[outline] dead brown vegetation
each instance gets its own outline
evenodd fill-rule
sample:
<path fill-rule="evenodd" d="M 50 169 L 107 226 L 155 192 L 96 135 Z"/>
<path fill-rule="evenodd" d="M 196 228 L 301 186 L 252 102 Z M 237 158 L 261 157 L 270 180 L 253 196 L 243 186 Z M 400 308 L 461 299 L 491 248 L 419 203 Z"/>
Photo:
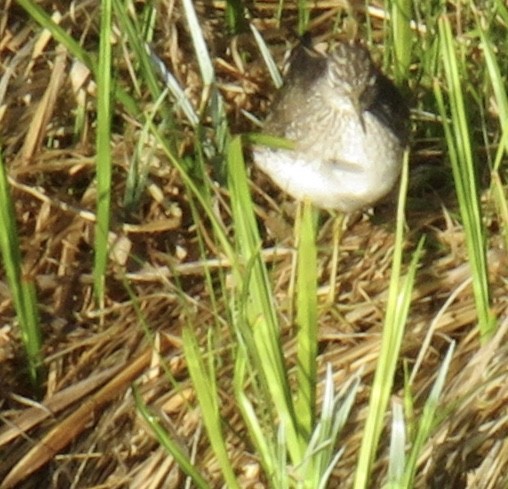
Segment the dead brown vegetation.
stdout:
<path fill-rule="evenodd" d="M 126 212 L 122 205 L 126 169 L 139 135 L 140 125 L 118 107 L 112 150 L 115 160 L 113 219 L 117 253 L 111 259 L 105 312 L 97 310 L 93 295 L 91 275 L 95 194 L 94 179 L 94 82 L 86 72 L 82 78 L 72 59 L 15 4 L 6 0 L 0 20 L 0 136 L 14 196 L 26 275 L 36 281 L 43 323 L 46 378 L 42 400 L 35 401 L 27 381 L 13 307 L 5 282 L 0 276 L 0 454 L 0 479 L 11 478 L 0 487 L 34 487 L 159 488 L 183 487 L 183 475 L 137 416 L 130 387 L 136 381 L 145 399 L 215 487 L 221 487 L 221 475 L 207 441 L 181 350 L 180 331 L 190 311 L 183 313 L 178 294 L 184 293 L 203 332 L 212 327 L 224 329 L 223 338 L 229 337 L 224 318 L 215 318 L 203 277 L 204 267 L 185 190 L 177 173 L 156 150 L 150 172 L 151 184 L 135 211 Z M 420 361 L 415 383 L 416 414 L 433 381 L 450 340 L 458 344 L 445 387 L 443 420 L 421 458 L 417 487 L 498 488 L 507 486 L 508 335 L 506 257 L 492 216 L 489 255 L 494 312 L 500 325 L 493 342 L 481 346 L 475 327 L 476 317 L 463 231 L 454 216 L 454 201 L 435 192 L 415 191 L 408 217 L 410 227 L 408 249 L 424 232 L 429 238 L 423 266 L 419 274 L 402 354 L 409 364 Z M 320 310 L 321 363 L 332 362 L 338 386 L 362 365 L 363 386 L 346 433 L 340 439 L 347 448 L 333 474 L 331 487 L 350 487 L 380 338 L 391 261 L 393 210 L 390 204 L 376 212 L 377 220 L 365 215 L 352 218 L 343 234 L 335 303 Z M 225 35 L 219 3 L 201 11 L 233 130 L 240 132 L 252 127 L 240 110 L 262 116 L 272 90 L 261 60 L 253 57 L 242 66 L 234 56 L 234 43 Z M 253 170 L 253 188 L 267 248 L 265 252 L 278 301 L 288 360 L 292 354 L 291 299 L 288 294 L 292 263 L 292 205 Z M 163 1 L 157 27 L 156 49 L 199 106 L 201 90 L 193 53 L 177 2 Z M 258 460 L 241 432 L 231 392 L 227 347 L 224 343 L 217 353 L 225 359 L 220 375 L 224 416 L 230 425 L 229 446 L 243 488 L 265 487 Z M 63 2 L 42 1 L 46 11 L 60 10 L 60 24 L 92 52 L 97 44 L 97 2 L 71 2 L 75 10 L 65 10 Z M 287 47 L 267 14 L 273 3 L 259 4 L 255 21 L 273 47 L 279 62 Z M 331 219 L 323 216 L 319 261 L 324 304 L 330 271 Z M 323 3 L 315 12 L 315 30 L 325 33 L 331 7 Z M 129 85 L 129 67 L 119 44 L 114 48 L 123 85 Z M 225 270 L 212 241 L 206 243 L 210 267 Z M 73 131 L 77 106 L 85 107 L 85 121 L 78 135 Z M 380 456 L 376 471 L 385 472 L 386 456 Z M 249 50 L 250 40 L 242 36 L 234 41 Z M 190 142 L 183 137 L 180 152 L 190 151 Z M 436 203 L 419 210 L 419 198 Z M 128 282 L 138 300 L 134 303 L 124 284 Z M 147 338 L 141 318 L 153 334 L 153 343 Z M 412 157 L 417 163 L 426 160 L 423 152 Z"/>

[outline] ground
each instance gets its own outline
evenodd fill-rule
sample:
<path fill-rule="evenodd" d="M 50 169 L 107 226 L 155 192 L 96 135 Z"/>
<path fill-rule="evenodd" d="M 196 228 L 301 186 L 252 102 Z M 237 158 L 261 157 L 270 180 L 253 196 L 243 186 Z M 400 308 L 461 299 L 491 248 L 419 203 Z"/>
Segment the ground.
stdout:
<path fill-rule="evenodd" d="M 4 272 L 0 271 L 0 471 L 1 487 L 105 487 L 159 488 L 184 487 L 185 476 L 140 414 L 132 386 L 213 487 L 224 487 L 223 475 L 205 430 L 182 346 L 182 330 L 190 325 L 200 345 L 212 344 L 227 450 L 241 488 L 268 487 L 267 479 L 238 410 L 231 381 L 234 338 L 227 294 L 234 289 L 232 272 L 210 223 L 184 178 L 143 122 L 117 98 L 112 119 L 111 153 L 113 162 L 110 251 L 103 308 L 99 306 L 93 291 L 94 238 L 96 215 L 96 81 L 92 73 L 16 4 L 6 0 L 0 21 L 0 144 L 9 179 L 21 249 L 24 279 L 35 284 L 43 335 L 44 375 L 39 394 L 30 382 L 16 314 Z M 403 386 L 412 385 L 408 432 L 414 429 L 451 341 L 456 343 L 432 433 L 420 452 L 414 488 L 506 488 L 508 372 L 507 327 L 508 293 L 503 212 L 496 206 L 488 163 L 492 149 L 485 141 L 475 147 L 480 166 L 481 199 L 486 245 L 491 311 L 497 329 L 489 342 L 480 339 L 470 257 L 450 169 L 446 144 L 434 106 L 429 109 L 432 87 L 416 60 L 404 90 L 413 110 L 404 270 L 422 235 L 425 239 L 393 386 L 393 403 L 407 403 Z M 337 262 L 333 228 L 338 217 L 322 211 L 318 223 L 318 378 L 322 380 L 326 364 L 332 365 L 336 386 L 342 386 L 359 371 L 360 385 L 351 416 L 338 442 L 346 450 L 333 470 L 329 487 L 351 487 L 381 341 L 392 265 L 397 192 L 375 209 L 349 216 L 343 223 Z M 225 102 L 230 132 L 237 135 L 258 130 L 253 118 L 262 120 L 275 89 L 250 31 L 229 35 L 222 2 L 196 2 L 197 12 L 214 64 L 219 91 Z M 296 205 L 252 166 L 247 143 L 244 149 L 269 278 L 272 285 L 289 377 L 295 365 L 294 272 Z M 210 201 L 228 237 L 234 236 L 221 152 L 207 153 L 205 142 L 217 143 L 215 122 L 203 116 L 204 126 L 199 134 L 168 98 L 153 118 L 158 125 L 167 113 L 164 130 L 175 156 Z M 156 2 L 152 47 L 182 87 L 197 113 L 206 98 L 181 2 Z M 310 32 L 322 41 L 330 38 L 334 26 L 342 22 L 343 30 L 369 34 L 374 56 L 381 64 L 387 14 L 380 6 L 343 8 L 318 1 L 311 11 Z M 89 53 L 97 53 L 99 38 L 99 2 L 42 2 L 38 4 Z M 281 25 L 275 19 L 276 3 L 251 2 L 252 19 L 279 65 L 296 38 L 297 8 L 285 3 Z M 113 46 L 115 80 L 146 116 L 157 105 L 145 83 L 137 86 L 139 67 L 116 19 Z M 491 99 L 485 102 L 482 126 L 473 129 L 497 147 L 499 126 Z M 382 438 L 372 480 L 385 480 L 388 463 L 388 430 Z M 127 15 L 140 17 L 150 11 L 143 1 L 134 3 Z M 459 26 L 459 9 L 449 15 Z"/>

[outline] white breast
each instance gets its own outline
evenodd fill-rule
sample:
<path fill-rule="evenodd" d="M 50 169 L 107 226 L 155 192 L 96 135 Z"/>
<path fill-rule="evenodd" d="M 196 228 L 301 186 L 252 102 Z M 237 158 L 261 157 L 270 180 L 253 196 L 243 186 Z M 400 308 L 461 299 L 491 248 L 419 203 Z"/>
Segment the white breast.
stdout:
<path fill-rule="evenodd" d="M 356 125 L 350 122 L 344 126 L 338 121 L 335 127 L 326 120 L 326 130 L 318 131 L 315 125 L 312 135 L 308 134 L 297 141 L 297 151 L 256 147 L 253 152 L 254 161 L 273 181 L 289 194 L 299 200 L 308 199 L 318 207 L 339 210 L 343 212 L 352 212 L 372 205 L 389 192 L 396 182 L 400 172 L 402 153 L 402 147 L 393 134 L 368 112 L 364 112 L 362 125 L 359 119 Z"/>

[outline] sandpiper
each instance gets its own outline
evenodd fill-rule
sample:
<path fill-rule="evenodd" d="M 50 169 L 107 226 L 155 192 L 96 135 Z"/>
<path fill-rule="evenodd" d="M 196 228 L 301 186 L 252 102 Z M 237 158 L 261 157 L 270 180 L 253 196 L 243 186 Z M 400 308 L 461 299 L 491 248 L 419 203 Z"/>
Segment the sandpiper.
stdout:
<path fill-rule="evenodd" d="M 375 66 L 367 49 L 357 42 L 340 42 L 328 53 L 319 52 L 305 39 L 292 50 L 282 88 L 276 96 L 263 127 L 264 133 L 294 141 L 293 149 L 279 149 L 258 145 L 253 150 L 254 161 L 271 179 L 290 195 L 299 200 L 307 199 L 320 208 L 333 209 L 348 213 L 371 206 L 391 191 L 399 178 L 404 147 L 407 143 L 409 111 L 400 93 L 390 80 Z"/>

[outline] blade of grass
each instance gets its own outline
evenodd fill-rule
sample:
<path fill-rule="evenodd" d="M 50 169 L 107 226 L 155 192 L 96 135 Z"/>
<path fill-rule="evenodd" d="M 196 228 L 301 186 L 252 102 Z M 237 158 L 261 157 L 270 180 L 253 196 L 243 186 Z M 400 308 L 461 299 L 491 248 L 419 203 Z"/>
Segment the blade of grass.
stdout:
<path fill-rule="evenodd" d="M 156 66 L 167 88 L 175 100 L 175 108 L 180 108 L 192 127 L 196 128 L 199 123 L 199 118 L 189 98 L 181 87 L 176 79 L 157 55 L 155 52 L 148 47 L 151 60 Z"/>
<path fill-rule="evenodd" d="M 402 479 L 404 475 L 405 462 L 406 456 L 405 452 L 406 446 L 406 429 L 402 404 L 399 399 L 392 400 L 392 417 L 390 443 L 388 477 L 388 482 L 385 489 L 402 489 Z"/>
<path fill-rule="evenodd" d="M 364 489 L 368 485 L 371 469 L 375 456 L 383 426 L 384 418 L 390 394 L 408 312 L 417 267 L 423 246 L 423 238 L 419 243 L 413 255 L 406 277 L 402 277 L 402 265 L 405 221 L 404 213 L 408 180 L 408 155 L 406 151 L 404 159 L 397 212 L 397 223 L 395 237 L 395 244 L 387 306 L 383 330 L 381 349 L 370 396 L 368 414 L 360 451 L 355 477 L 354 489 Z"/>
<path fill-rule="evenodd" d="M 305 446 L 296 422 L 296 416 L 284 362 L 277 319 L 275 313 L 275 305 L 271 293 L 266 268 L 260 254 L 261 241 L 258 232 L 247 181 L 240 136 L 231 140 L 228 155 L 229 184 L 235 233 L 238 244 L 238 254 L 248 265 L 249 273 L 246 280 L 245 274 L 239 274 L 241 288 L 248 291 L 248 300 L 245 306 L 245 317 L 251 328 L 255 346 L 254 357 L 254 364 L 264 378 L 264 384 L 269 391 L 280 422 L 284 425 L 291 460 L 295 465 L 302 460 Z"/>
<path fill-rule="evenodd" d="M 490 296 L 486 258 L 485 241 L 485 233 L 483 228 L 477 181 L 473 158 L 473 154 L 468 121 L 462 89 L 465 67 L 459 67 L 455 48 L 455 44 L 448 18 L 442 15 L 438 21 L 441 56 L 449 97 L 450 122 L 441 87 L 436 81 L 434 85 L 434 90 L 443 123 L 461 215 L 464 225 L 469 259 L 473 280 L 473 288 L 478 318 L 479 331 L 482 341 L 486 341 L 493 333 L 495 325 L 490 307 Z"/>
<path fill-rule="evenodd" d="M 196 486 L 201 489 L 209 489 L 212 487 L 198 471 L 191 460 L 180 446 L 169 436 L 164 428 L 159 422 L 156 416 L 147 408 L 142 399 L 137 387 L 133 386 L 132 390 L 137 410 L 148 425 L 156 437 L 158 441 L 175 460 L 184 473 L 188 475 Z"/>
<path fill-rule="evenodd" d="M 253 24 L 251 24 L 250 27 L 263 59 L 266 65 L 271 76 L 272 80 L 274 84 L 277 89 L 281 87 L 283 83 L 282 77 L 275 61 L 269 49 L 264 40 L 259 32 Z"/>
<path fill-rule="evenodd" d="M 229 131 L 227 123 L 227 116 L 223 100 L 215 84 L 216 77 L 213 65 L 193 3 L 191 0 L 182 0 L 185 15 L 189 29 L 204 86 L 202 93 L 201 107 L 199 112 L 203 116 L 208 108 L 212 120 L 212 124 L 214 128 L 215 155 L 210 151 L 207 153 L 210 159 L 222 159 L 229 135 Z M 217 167 L 217 173 L 223 174 L 223 167 Z M 206 141 L 207 138 L 203 135 L 199 134 L 202 141 Z"/>
<path fill-rule="evenodd" d="M 506 84 L 501 73 L 498 61 L 494 52 L 493 45 L 486 31 L 481 28 L 479 30 L 481 45 L 483 50 L 492 88 L 494 92 L 499 119 L 503 135 L 508 134 L 508 95 L 506 89 Z M 508 137 L 501 137 L 501 146 L 508 154 Z M 499 170 L 500 159 L 496 159 L 496 164 L 493 170 Z"/>
<path fill-rule="evenodd" d="M 401 402 L 397 401 L 393 403 L 393 417 L 389 461 L 389 477 L 385 489 L 410 489 L 414 487 L 418 459 L 422 454 L 422 449 L 431 435 L 436 423 L 436 415 L 439 405 L 439 401 L 444 385 L 445 378 L 449 369 L 455 348 L 455 342 L 452 342 L 440 367 L 435 381 L 425 403 L 422 414 L 415 416 L 412 407 L 414 403 L 409 393 L 410 387 L 406 382 L 406 394 L 405 398 L 406 412 L 403 414 Z M 406 432 L 417 432 L 411 441 L 410 455 L 406 457 Z M 412 419 L 415 426 L 406 427 L 405 419 Z M 408 374 L 405 382 L 409 381 Z"/>
<path fill-rule="evenodd" d="M 353 406 L 360 381 L 360 377 L 356 375 L 343 387 L 339 393 L 335 392 L 332 367 L 329 362 L 326 367 L 322 410 L 309 442 L 300 474 L 303 476 L 303 486 L 310 489 L 325 489 L 334 467 L 344 451 L 345 447 L 337 449 L 337 438 L 349 417 Z"/>
<path fill-rule="evenodd" d="M 243 0 L 226 0 L 225 17 L 226 23 L 230 35 L 234 36 L 248 31 L 248 25 L 246 8 Z"/>
<path fill-rule="evenodd" d="M 492 175 L 491 187 L 494 192 L 499 214 L 502 225 L 502 230 L 504 239 L 505 249 L 508 249 L 508 204 L 507 197 L 504 185 L 498 172 L 494 171 Z"/>
<path fill-rule="evenodd" d="M 297 284 L 297 315 L 296 320 L 298 329 L 297 338 L 297 369 L 298 395 L 295 406 L 299 428 L 308 440 L 314 427 L 315 418 L 317 359 L 317 264 L 315 238 L 314 210 L 310 202 L 304 202 L 300 222 L 298 241 Z"/>
<path fill-rule="evenodd" d="M 298 14 L 298 34 L 303 35 L 307 29 L 309 23 L 310 15 L 310 6 L 308 0 L 297 0 Z"/>
<path fill-rule="evenodd" d="M 159 85 L 152 61 L 146 49 L 144 40 L 142 34 L 143 29 L 138 23 L 136 18 L 131 18 L 124 3 L 119 0 L 113 0 L 113 5 L 115 13 L 115 18 L 119 23 L 122 32 L 127 38 L 133 54 L 138 65 L 139 75 L 138 79 L 142 79 L 146 84 L 154 101 L 160 99 L 162 91 Z M 172 122 L 172 117 L 165 104 L 160 104 L 159 108 L 167 122 Z"/>
<path fill-rule="evenodd" d="M 219 241 L 223 251 L 230 263 L 234 263 L 236 259 L 236 252 L 231 244 L 227 235 L 211 204 L 209 197 L 209 191 L 202 189 L 188 172 L 186 163 L 179 158 L 175 156 L 168 142 L 155 125 L 150 124 L 152 133 L 163 153 L 170 163 L 178 172 L 181 179 L 190 194 L 194 196 L 202 210 L 206 215 Z M 233 268 L 233 272 L 235 275 L 238 271 Z"/>
<path fill-rule="evenodd" d="M 503 0 L 495 0 L 494 5 L 495 3 L 495 11 L 498 16 L 502 19 L 505 25 L 508 23 L 508 8 L 506 4 Z"/>
<path fill-rule="evenodd" d="M 188 24 L 201 74 L 202 79 L 205 86 L 206 87 L 210 86 L 215 80 L 215 74 L 210 56 L 208 50 L 194 6 L 192 0 L 182 0 L 185 16 Z"/>
<path fill-rule="evenodd" d="M 111 138 L 111 123 L 113 100 L 111 65 L 111 46 L 112 0 L 101 0 L 101 12 L 97 90 L 98 95 L 97 106 L 97 140 L 96 147 L 97 159 L 96 163 L 97 173 L 97 220 L 95 228 L 94 261 L 94 291 L 100 306 L 104 306 L 105 284 L 105 278 L 108 255 L 108 239 L 110 220 L 112 165 L 110 142 Z"/>
<path fill-rule="evenodd" d="M 421 454 L 424 444 L 431 435 L 435 420 L 440 397 L 444 386 L 445 379 L 449 369 L 455 348 L 455 342 L 451 342 L 445 357 L 439 369 L 437 376 L 427 400 L 426 400 L 422 415 L 418 418 L 418 427 L 415 439 L 410 452 L 405 470 L 402 487 L 409 489 L 414 487 L 414 479 L 416 471 L 418 458 Z"/>
<path fill-rule="evenodd" d="M 499 115 L 499 121 L 502 131 L 492 171 L 490 189 L 494 197 L 502 225 L 505 245 L 508 248 L 508 206 L 506 193 L 499 172 L 501 164 L 505 155 L 508 154 L 508 96 L 506 90 L 505 83 L 495 52 L 495 48 L 487 32 L 481 27 L 479 31 L 491 85 L 494 92 L 497 110 Z M 483 19 L 478 19 L 479 26 Z"/>
<path fill-rule="evenodd" d="M 147 121 L 142 127 L 136 142 L 135 150 L 130 158 L 123 199 L 123 203 L 125 212 L 135 212 L 139 205 L 140 200 L 145 190 L 149 175 L 150 165 L 156 149 L 151 144 L 150 124 L 153 123 L 153 119 L 156 115 L 158 106 L 164 97 L 162 94 L 161 97 L 155 104 L 153 110 L 147 111 L 146 117 Z"/>
<path fill-rule="evenodd" d="M 0 150 L 0 251 L 15 309 L 28 362 L 28 373 L 33 386 L 37 389 L 40 388 L 42 360 L 42 335 L 40 325 L 35 287 L 33 279 L 23 275 L 22 264 L 15 213 L 2 152 Z"/>
<path fill-rule="evenodd" d="M 270 487 L 283 488 L 287 479 L 287 475 L 286 464 L 281 461 L 277 448 L 273 441 L 271 434 L 266 432 L 264 428 L 265 419 L 260 420 L 252 403 L 249 396 L 246 391 L 247 373 L 250 371 L 249 366 L 249 354 L 245 345 L 240 345 L 238 350 L 235 365 L 234 383 L 235 397 L 243 419 L 246 425 L 250 440 L 253 444 L 270 485 Z"/>
<path fill-rule="evenodd" d="M 182 335 L 185 357 L 189 371 L 201 409 L 202 418 L 212 447 L 222 471 L 225 481 L 227 487 L 232 489 L 239 488 L 231 462 L 229 459 L 225 441 L 222 430 L 222 423 L 220 415 L 218 392 L 215 375 L 211 370 L 206 368 L 203 358 L 203 354 L 200 350 L 193 332 L 187 327 L 185 327 Z M 213 363 L 213 354 L 208 351 L 209 361 Z"/>
<path fill-rule="evenodd" d="M 391 37 L 396 59 L 395 68 L 395 80 L 397 85 L 401 85 L 407 80 L 409 73 L 409 67 L 411 59 L 412 45 L 413 36 L 410 23 L 411 19 L 411 12 L 412 0 L 391 0 L 390 4 L 391 20 L 390 25 L 392 30 Z"/>

